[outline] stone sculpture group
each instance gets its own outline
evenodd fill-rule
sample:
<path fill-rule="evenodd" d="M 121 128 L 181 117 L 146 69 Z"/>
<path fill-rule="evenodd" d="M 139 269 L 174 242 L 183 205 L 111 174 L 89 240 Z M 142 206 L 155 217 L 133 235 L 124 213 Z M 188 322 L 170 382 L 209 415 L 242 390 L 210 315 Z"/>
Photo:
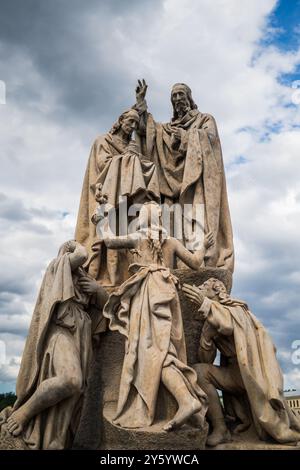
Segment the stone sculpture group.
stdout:
<path fill-rule="evenodd" d="M 174 84 L 171 93 L 173 116 L 167 124 L 157 123 L 148 111 L 146 99 L 147 84 L 138 80 L 135 105 L 121 115 L 108 133 L 96 139 L 92 147 L 84 179 L 74 240 L 64 243 L 46 270 L 34 310 L 17 381 L 17 400 L 14 406 L 3 410 L 0 416 L 0 447 L 32 449 L 67 449 L 80 441 L 84 423 L 99 421 L 107 430 L 97 444 L 98 448 L 116 448 L 128 432 L 128 446 L 140 448 L 139 436 L 143 436 L 146 446 L 156 444 L 172 448 L 172 433 L 178 447 L 214 447 L 231 441 L 233 434 L 243 435 L 251 428 L 260 440 L 281 444 L 297 444 L 300 439 L 300 422 L 287 405 L 283 395 L 283 379 L 272 340 L 261 323 L 250 311 L 246 303 L 230 297 L 231 277 L 234 267 L 233 239 L 221 146 L 214 117 L 198 110 L 189 87 L 182 83 Z M 89 414 L 91 395 L 88 390 L 96 384 L 102 397 L 96 414 Z M 98 356 L 101 366 L 101 377 L 97 376 L 91 359 Z M 219 365 L 214 363 L 218 351 L 220 355 Z"/>

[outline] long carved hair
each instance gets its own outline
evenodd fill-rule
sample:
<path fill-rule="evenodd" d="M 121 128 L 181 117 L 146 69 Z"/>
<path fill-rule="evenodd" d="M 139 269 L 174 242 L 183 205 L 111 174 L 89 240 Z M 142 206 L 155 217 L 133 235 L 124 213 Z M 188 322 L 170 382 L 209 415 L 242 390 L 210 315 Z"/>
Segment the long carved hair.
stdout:
<path fill-rule="evenodd" d="M 153 256 L 156 256 L 159 261 L 163 263 L 162 240 L 162 234 L 163 228 L 161 222 L 161 214 L 158 221 L 159 225 L 157 226 L 148 225 L 147 236 L 147 241 Z M 154 201 L 148 201 L 143 204 L 142 210 L 146 205 L 146 209 L 148 214 L 148 224 L 151 217 L 151 206 L 155 206 L 158 210 L 161 207 Z M 153 237 L 154 231 L 158 232 L 158 237 Z"/>
<path fill-rule="evenodd" d="M 199 286 L 199 289 L 204 290 L 209 287 L 213 289 L 218 297 L 218 299 L 221 303 L 230 299 L 230 297 L 223 282 L 216 278 L 212 277 Z"/>
<path fill-rule="evenodd" d="M 137 115 L 139 119 L 139 115 L 138 113 L 135 109 L 131 108 L 122 113 L 119 117 L 118 119 L 113 125 L 110 131 L 110 134 L 115 134 L 120 128 L 123 120 L 128 114 L 133 112 L 137 114 Z"/>

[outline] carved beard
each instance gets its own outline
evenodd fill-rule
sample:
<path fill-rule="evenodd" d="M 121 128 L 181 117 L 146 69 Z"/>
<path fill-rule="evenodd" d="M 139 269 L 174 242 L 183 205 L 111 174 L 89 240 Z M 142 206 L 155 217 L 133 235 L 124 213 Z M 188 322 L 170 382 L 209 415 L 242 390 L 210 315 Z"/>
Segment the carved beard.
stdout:
<path fill-rule="evenodd" d="M 182 118 L 190 109 L 190 105 L 188 100 L 186 99 L 182 99 L 174 104 L 174 108 L 176 113 L 179 118 Z"/>

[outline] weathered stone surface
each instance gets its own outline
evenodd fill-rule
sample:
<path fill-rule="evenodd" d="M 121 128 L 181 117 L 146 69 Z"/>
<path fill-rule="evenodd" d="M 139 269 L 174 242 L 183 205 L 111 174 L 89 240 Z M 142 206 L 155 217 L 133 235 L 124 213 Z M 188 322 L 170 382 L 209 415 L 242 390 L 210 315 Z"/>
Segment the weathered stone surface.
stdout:
<path fill-rule="evenodd" d="M 30 444 L 31 449 L 57 449 L 68 448 L 70 444 L 70 436 L 74 431 L 82 401 L 82 380 L 88 375 L 92 350 L 91 342 L 92 330 L 90 317 L 94 311 L 101 312 L 101 304 L 91 304 L 91 294 L 85 294 L 81 288 L 81 281 L 86 278 L 86 273 L 81 267 L 87 259 L 87 253 L 84 247 L 71 239 L 61 246 L 57 256 L 49 265 L 45 273 L 33 315 L 24 350 L 17 382 L 17 391 L 18 397 L 13 409 L 7 406 L 0 412 L 0 432 L 4 439 L 3 444 L 4 448 L 23 448 L 22 440 L 16 438 L 21 435 L 25 442 Z M 99 288 L 96 281 L 88 279 L 88 283 L 94 282 L 98 293 Z M 6 431 L 10 431 L 15 437 L 7 436 Z"/>
<path fill-rule="evenodd" d="M 29 450 L 22 438 L 18 437 L 14 437 L 6 431 L 5 426 L 2 426 L 2 429 L 0 435 L 0 450 Z"/>
<path fill-rule="evenodd" d="M 150 428 L 127 429 L 115 426 L 112 422 L 116 409 L 116 402 L 111 402 L 106 404 L 103 413 L 103 434 L 104 438 L 101 448 L 110 450 L 114 449 L 141 450 L 171 450 L 180 449 L 185 450 L 200 449 L 204 449 L 207 436 L 207 429 L 207 424 L 204 429 L 197 429 L 185 424 L 181 429 L 169 433 L 161 430 L 166 421 L 159 421 Z"/>
<path fill-rule="evenodd" d="M 171 92 L 173 116 L 169 124 L 161 126 L 148 113 L 145 98 L 147 87 L 145 81 L 139 81 L 136 90 L 136 104 L 134 108 L 122 114 L 109 133 L 95 142 L 92 149 L 84 182 L 76 230 L 76 240 L 83 243 L 90 252 L 89 273 L 109 290 L 121 284 L 120 290 L 108 300 L 104 309 L 104 317 L 108 318 L 114 332 L 106 332 L 94 359 L 84 411 L 75 443 L 78 448 L 93 448 L 99 434 L 99 428 L 95 429 L 95 416 L 99 416 L 98 410 L 108 403 L 117 402 L 120 390 L 123 409 L 119 409 L 118 424 L 124 428 L 135 428 L 148 422 L 148 409 L 136 406 L 136 414 L 125 413 L 125 404 L 129 401 L 128 380 L 137 380 L 139 385 L 138 395 L 153 406 L 157 413 L 154 422 L 173 417 L 176 411 L 173 392 L 181 412 L 176 416 L 180 426 L 183 416 L 192 415 L 199 406 L 206 407 L 205 398 L 197 386 L 195 375 L 186 367 L 182 367 L 181 372 L 198 395 L 198 400 L 185 399 L 189 390 L 181 376 L 166 368 L 162 371 L 163 357 L 168 348 L 170 332 L 169 325 L 172 318 L 172 333 L 180 345 L 172 344 L 179 356 L 184 347 L 178 299 L 174 294 L 174 285 L 164 283 L 163 275 L 156 275 L 157 280 L 153 282 L 147 276 L 147 295 L 139 291 L 144 274 L 142 270 L 133 278 L 137 292 L 129 282 L 121 283 L 128 275 L 128 263 L 145 266 L 162 265 L 171 269 L 181 263 L 193 269 L 203 264 L 211 266 L 222 265 L 223 269 L 202 269 L 198 272 L 178 269 L 174 271 L 182 283 L 201 284 L 211 276 L 219 278 L 230 291 L 232 280 L 228 270 L 233 271 L 233 243 L 220 142 L 215 122 L 211 116 L 200 113 L 192 98 L 190 87 L 184 84 L 175 84 Z M 119 200 L 120 195 L 127 197 L 127 203 L 141 202 L 142 206 L 139 216 L 139 228 L 133 245 L 133 239 L 111 236 L 99 244 L 99 235 L 94 226 L 101 221 L 100 206 L 95 210 L 95 199 L 99 205 L 104 204 L 104 198 L 117 212 L 122 210 Z M 201 327 L 201 322 L 195 308 L 180 293 L 180 297 L 189 364 L 197 362 L 197 352 Z M 157 237 L 152 237 L 159 224 L 163 225 L 162 208 L 153 202 L 160 197 L 168 205 L 168 200 L 187 209 L 187 205 L 193 208 L 193 217 L 184 215 L 184 234 L 179 231 L 183 221 L 182 214 L 173 214 L 171 223 L 164 227 L 168 233 L 182 240 L 181 249 L 172 237 L 163 244 L 153 242 Z M 190 237 L 198 204 L 202 204 L 204 192 L 206 218 L 199 224 L 204 226 L 206 235 L 203 242 L 194 244 L 194 255 L 183 247 L 187 242 L 191 243 Z M 130 355 L 124 355 L 124 338 L 115 330 L 122 331 L 128 338 L 128 343 L 135 355 L 136 331 L 139 331 L 139 352 L 141 361 L 136 355 L 134 360 L 150 366 L 136 368 L 133 375 Z M 133 291 L 135 302 L 140 302 L 136 317 L 128 309 L 125 314 L 130 320 L 130 329 L 127 320 L 125 327 L 115 308 L 115 301 L 124 306 Z M 149 304 L 165 305 L 168 298 L 172 298 L 173 305 L 168 305 L 168 316 L 152 316 Z M 151 222 L 149 200 L 152 199 L 152 209 L 159 216 Z M 103 434 L 102 443 L 106 448 L 114 444 Z M 146 330 L 151 332 L 153 350 L 148 347 L 148 335 L 143 334 Z M 147 171 L 136 172 L 140 158 Z M 148 143 L 144 142 L 144 132 L 138 132 L 146 126 Z M 145 238 L 144 229 L 149 223 L 153 225 Z M 139 329 L 141 315 L 145 321 L 140 333 Z M 137 163 L 130 167 L 127 162 L 133 162 L 133 158 L 138 157 Z M 126 264 L 122 265 L 122 255 L 125 249 Z M 158 393 L 159 380 L 165 384 L 166 390 L 162 385 Z M 134 129 L 136 142 L 130 142 Z M 89 425 L 89 416 L 93 416 L 93 424 Z M 178 448 L 185 448 L 186 443 L 182 442 Z M 134 396 L 136 391 L 133 387 L 130 391 Z M 174 171 L 174 158 L 176 158 L 176 171 Z M 162 129 L 163 141 L 159 141 Z M 186 363 L 183 356 L 179 361 Z M 151 360 L 156 357 L 156 364 Z"/>
<path fill-rule="evenodd" d="M 171 91 L 171 98 L 173 113 L 169 122 L 165 124 L 157 123 L 148 111 L 146 98 L 147 86 L 146 81 L 138 81 L 136 89 L 136 102 L 133 108 L 122 113 L 109 132 L 97 138 L 92 146 L 83 184 L 77 221 L 75 239 L 85 246 L 93 260 L 89 265 L 89 273 L 105 286 L 116 286 L 126 279 L 128 264 L 124 262 L 121 253 L 104 256 L 102 251 L 97 258 L 93 256 L 99 240 L 94 225 L 96 183 L 101 183 L 103 193 L 111 207 L 119 207 L 119 196 L 127 196 L 128 204 L 145 202 L 145 194 L 153 200 L 158 200 L 159 196 L 166 205 L 178 205 L 186 211 L 184 233 L 181 233 L 182 217 L 177 215 L 171 224 L 165 227 L 170 235 L 181 239 L 185 245 L 189 239 L 194 226 L 192 218 L 187 215 L 191 208 L 194 216 L 203 202 L 203 194 L 205 194 L 205 221 L 199 213 L 196 217 L 200 226 L 204 225 L 205 233 L 211 231 L 216 243 L 206 252 L 205 265 L 222 267 L 234 271 L 234 255 L 233 238 L 225 178 L 225 173 L 219 135 L 215 120 L 211 115 L 200 112 L 192 97 L 192 90 L 184 83 L 175 83 Z M 139 161 L 134 159 L 127 160 L 128 152 L 132 150 L 132 137 L 134 129 L 139 158 L 146 171 L 140 169 Z M 193 250 L 199 248 L 198 242 Z"/>
<path fill-rule="evenodd" d="M 201 330 L 199 314 L 197 314 L 198 307 L 190 302 L 183 293 L 179 292 L 180 301 L 181 305 L 186 341 L 188 364 L 198 363 L 197 352 Z M 213 276 L 223 282 L 229 293 L 231 291 L 232 283 L 232 274 L 229 270 L 214 268 L 203 268 L 197 272 L 185 269 L 184 270 L 178 269 L 173 271 L 180 281 L 181 285 L 185 283 L 198 286 Z"/>
<path fill-rule="evenodd" d="M 89 449 L 96 449 L 98 448 L 102 438 L 102 424 L 103 419 L 102 415 L 103 391 L 102 379 L 101 375 L 103 366 L 105 370 L 105 364 L 102 359 L 102 354 L 97 347 L 94 351 L 94 355 L 92 360 L 88 382 L 88 387 L 85 395 L 81 418 L 77 432 L 72 447 L 74 450 Z M 105 335 L 101 335 L 103 339 L 105 339 Z"/>
<path fill-rule="evenodd" d="M 101 427 L 101 403 L 116 402 L 118 398 L 120 379 L 124 354 L 124 337 L 117 332 L 108 331 L 101 336 L 100 347 L 96 351 L 89 379 L 88 389 L 85 400 L 85 405 L 81 422 L 74 446 L 78 448 L 90 449 L 99 447 L 101 439 L 103 447 L 108 449 L 113 448 L 119 443 L 115 440 L 118 436 L 118 432 L 103 434 Z M 197 361 L 197 350 L 200 333 L 200 324 L 196 314 L 197 310 L 180 292 L 180 299 L 182 311 L 188 358 L 189 365 Z M 204 268 L 196 272 L 185 270 L 174 270 L 174 274 L 178 277 L 181 284 L 186 283 L 199 285 L 212 276 L 221 280 L 230 292 L 232 281 L 232 275 L 228 270 Z M 175 404 L 171 396 L 162 388 L 158 408 L 165 411 L 165 419 L 174 413 Z M 177 434 L 177 449 L 185 449 L 188 444 L 186 440 L 187 434 Z M 174 432 L 167 434 L 171 446 Z M 148 444 L 152 441 L 149 434 L 145 434 L 145 440 L 148 435 L 150 440 Z M 180 444 L 178 438 L 182 439 Z M 125 434 L 130 431 L 123 431 Z"/>

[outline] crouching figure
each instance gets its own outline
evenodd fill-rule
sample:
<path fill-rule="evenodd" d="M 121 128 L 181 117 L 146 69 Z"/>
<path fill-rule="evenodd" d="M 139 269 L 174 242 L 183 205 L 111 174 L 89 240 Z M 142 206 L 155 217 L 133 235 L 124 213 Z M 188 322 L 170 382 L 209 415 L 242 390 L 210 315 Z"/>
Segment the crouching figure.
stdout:
<path fill-rule="evenodd" d="M 106 292 L 80 267 L 87 261 L 87 250 L 74 240 L 62 244 L 57 256 L 49 265 L 44 276 L 36 304 L 23 354 L 16 388 L 17 400 L 13 408 L 5 408 L 0 415 L 0 431 L 22 439 L 29 449 L 64 449 L 71 446 L 78 425 L 92 351 L 92 329 L 95 334 L 104 330 L 105 321 L 102 316 L 102 307 L 107 299 Z"/>
<path fill-rule="evenodd" d="M 212 432 L 207 439 L 207 445 L 214 446 L 230 440 L 230 433 L 226 426 L 223 411 L 217 390 L 221 390 L 226 414 L 236 419 L 237 425 L 233 432 L 241 432 L 245 430 L 253 423 L 260 439 L 267 440 L 271 437 L 279 443 L 297 443 L 300 439 L 300 422 L 289 407 L 283 396 L 283 376 L 276 357 L 276 351 L 271 339 L 264 327 L 249 310 L 245 302 L 231 298 L 227 293 L 224 284 L 215 278 L 211 278 L 198 287 L 185 284 L 183 290 L 186 296 L 194 303 L 199 306 L 199 316 L 203 323 L 198 353 L 200 363 L 193 365 L 198 377 L 198 383 L 208 396 L 209 404 L 207 416 L 212 426 Z M 221 361 L 219 366 L 213 364 L 218 349 L 221 354 Z"/>

